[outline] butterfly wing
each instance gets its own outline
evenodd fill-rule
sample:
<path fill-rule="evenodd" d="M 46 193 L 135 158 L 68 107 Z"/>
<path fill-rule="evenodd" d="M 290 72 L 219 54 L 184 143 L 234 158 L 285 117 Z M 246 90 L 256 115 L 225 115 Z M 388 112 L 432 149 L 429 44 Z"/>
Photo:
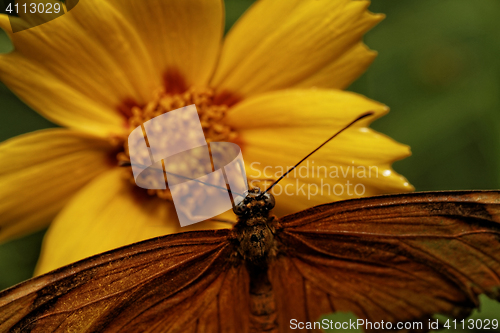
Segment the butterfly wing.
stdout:
<path fill-rule="evenodd" d="M 284 254 L 270 266 L 270 278 L 276 297 L 280 326 L 284 332 L 290 329 L 290 319 L 305 322 L 318 320 L 322 314 L 339 311 L 352 312 L 359 318 L 375 322 L 386 322 L 423 321 L 424 331 L 431 315 L 438 313 L 460 316 L 469 312 L 471 308 L 478 305 L 478 294 L 484 293 L 500 301 L 500 191 L 469 191 L 465 192 L 447 192 L 419 193 L 351 200 L 319 206 L 280 219 L 282 229 L 277 236 Z"/>
<path fill-rule="evenodd" d="M 248 274 L 243 265 L 237 265 L 228 261 L 233 250 L 228 238 L 229 230 L 191 232 L 171 235 L 138 243 L 87 259 L 27 281 L 0 293 L 0 332 L 206 332 L 239 331 L 248 325 Z"/>

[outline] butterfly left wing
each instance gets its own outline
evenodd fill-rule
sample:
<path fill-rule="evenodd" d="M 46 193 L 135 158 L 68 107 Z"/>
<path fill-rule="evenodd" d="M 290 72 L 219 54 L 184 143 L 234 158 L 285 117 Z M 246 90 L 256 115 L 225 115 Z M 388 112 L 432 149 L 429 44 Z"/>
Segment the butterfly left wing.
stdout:
<path fill-rule="evenodd" d="M 319 206 L 280 219 L 281 229 L 276 236 L 283 252 L 270 267 L 270 278 L 276 298 L 281 331 L 291 331 L 290 320 L 295 319 L 300 322 L 315 321 L 323 314 L 340 311 L 352 312 L 359 318 L 375 322 L 389 322 L 422 321 L 425 329 L 429 318 L 437 312 L 462 317 L 478 304 L 478 295 L 483 293 L 500 301 L 500 191 L 465 191 L 453 192 L 418 193 L 350 200 Z"/>
<path fill-rule="evenodd" d="M 27 281 L 0 293 L 0 332 L 195 332 L 231 332 L 248 327 L 248 274 L 244 265 L 235 265 L 227 261 L 233 250 L 228 240 L 229 230 L 190 232 L 171 235 L 138 243 L 89 258 Z"/>

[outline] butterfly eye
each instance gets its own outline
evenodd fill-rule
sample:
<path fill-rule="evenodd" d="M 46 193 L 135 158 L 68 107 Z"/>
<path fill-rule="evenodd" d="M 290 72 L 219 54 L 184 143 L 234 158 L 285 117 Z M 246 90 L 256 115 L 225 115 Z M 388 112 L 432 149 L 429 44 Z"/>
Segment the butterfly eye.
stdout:
<path fill-rule="evenodd" d="M 270 210 L 274 208 L 275 204 L 275 200 L 274 196 L 270 193 L 265 193 L 263 197 L 264 199 L 265 205 L 266 203 L 266 208 Z"/>
<path fill-rule="evenodd" d="M 236 215 L 241 216 L 245 214 L 248 210 L 248 208 L 244 202 L 243 200 L 242 202 L 241 202 L 233 207 L 233 211 Z"/>

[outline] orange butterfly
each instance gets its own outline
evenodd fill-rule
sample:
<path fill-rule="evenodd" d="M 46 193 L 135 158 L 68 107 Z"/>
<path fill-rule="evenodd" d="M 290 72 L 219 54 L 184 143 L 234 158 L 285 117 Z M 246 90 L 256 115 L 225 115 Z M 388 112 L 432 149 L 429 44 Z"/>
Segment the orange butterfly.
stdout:
<path fill-rule="evenodd" d="M 343 201 L 319 206 L 277 219 L 268 213 L 274 204 L 272 195 L 253 189 L 241 204 L 234 208 L 240 219 L 233 229 L 185 232 L 141 242 L 89 258 L 27 281 L 0 293 L 0 332 L 13 332 L 282 332 L 293 331 L 290 324 L 292 319 L 302 322 L 315 321 L 323 314 L 338 311 L 352 311 L 357 317 L 374 322 L 426 321 L 435 313 L 463 316 L 478 304 L 478 295 L 482 293 L 500 300 L 500 191 L 432 192 L 385 196 Z"/>
<path fill-rule="evenodd" d="M 233 208 L 239 220 L 232 229 L 186 232 L 148 240 L 94 256 L 24 282 L 0 293 L 0 332 L 295 332 L 293 323 L 317 321 L 322 314 L 340 311 L 354 313 L 358 318 L 372 322 L 423 322 L 423 330 L 428 330 L 427 321 L 436 313 L 460 317 L 467 315 L 478 303 L 478 295 L 483 293 L 500 301 L 500 191 L 433 192 L 383 196 L 343 201 L 314 207 L 279 219 L 271 215 L 275 199 L 269 191 L 274 184 L 263 193 L 257 188 L 251 189 L 245 199 Z"/>

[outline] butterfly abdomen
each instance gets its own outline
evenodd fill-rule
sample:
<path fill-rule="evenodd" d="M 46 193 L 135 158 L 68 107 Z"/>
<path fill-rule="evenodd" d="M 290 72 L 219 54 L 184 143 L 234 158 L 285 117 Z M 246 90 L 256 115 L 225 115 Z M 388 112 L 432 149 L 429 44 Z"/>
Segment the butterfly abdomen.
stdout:
<path fill-rule="evenodd" d="M 260 189 L 256 188 L 249 191 L 249 195 L 233 209 L 238 217 L 238 222 L 233 229 L 231 238 L 235 245 L 236 253 L 232 258 L 236 263 L 243 263 L 247 268 L 250 280 L 249 307 L 249 316 L 250 332 L 278 332 L 277 310 L 274 292 L 268 276 L 268 267 L 276 257 L 278 251 L 277 242 L 275 236 L 279 227 L 278 220 L 269 213 L 274 206 L 274 197 L 270 194 L 261 194 Z"/>
<path fill-rule="evenodd" d="M 277 311 L 274 292 L 268 277 L 268 272 L 267 265 L 261 266 L 257 266 L 251 263 L 247 263 L 247 268 L 250 275 L 250 332 L 278 332 L 277 315 Z"/>

